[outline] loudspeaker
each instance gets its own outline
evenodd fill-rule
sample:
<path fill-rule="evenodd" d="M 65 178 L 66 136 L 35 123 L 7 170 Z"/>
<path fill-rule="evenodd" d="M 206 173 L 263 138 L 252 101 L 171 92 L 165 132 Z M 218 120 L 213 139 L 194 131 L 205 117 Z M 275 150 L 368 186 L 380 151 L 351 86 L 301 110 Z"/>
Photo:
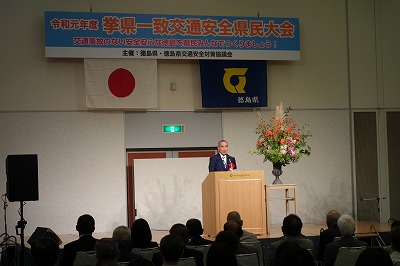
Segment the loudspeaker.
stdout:
<path fill-rule="evenodd" d="M 34 232 L 28 240 L 27 242 L 31 245 L 31 248 L 38 240 L 39 239 L 43 237 L 51 238 L 52 239 L 58 243 L 58 245 L 60 245 L 62 244 L 62 240 L 60 239 L 56 233 L 49 228 L 39 227 L 37 227 Z"/>
<path fill-rule="evenodd" d="M 38 182 L 38 159 L 37 154 L 24 154 L 22 155 L 8 155 L 6 160 L 7 188 L 7 196 L 10 201 L 35 201 L 39 199 Z"/>

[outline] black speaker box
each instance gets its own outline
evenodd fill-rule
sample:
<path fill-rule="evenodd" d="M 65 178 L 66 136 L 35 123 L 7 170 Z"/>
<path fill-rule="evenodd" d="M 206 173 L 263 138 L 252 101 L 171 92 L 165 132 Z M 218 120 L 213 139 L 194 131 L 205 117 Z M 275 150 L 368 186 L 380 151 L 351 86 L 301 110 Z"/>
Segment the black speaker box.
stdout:
<path fill-rule="evenodd" d="M 51 238 L 52 239 L 58 243 L 58 245 L 60 245 L 62 244 L 62 240 L 60 239 L 56 233 L 49 228 L 41 227 L 37 227 L 34 232 L 30 237 L 27 242 L 31 245 L 31 248 L 38 240 L 39 239 L 43 237 Z"/>
<path fill-rule="evenodd" d="M 7 191 L 7 196 L 10 201 L 36 201 L 39 199 L 38 182 L 38 159 L 37 154 L 24 154 L 20 155 L 8 155 L 6 161 L 6 165 L 7 183 L 6 187 Z"/>

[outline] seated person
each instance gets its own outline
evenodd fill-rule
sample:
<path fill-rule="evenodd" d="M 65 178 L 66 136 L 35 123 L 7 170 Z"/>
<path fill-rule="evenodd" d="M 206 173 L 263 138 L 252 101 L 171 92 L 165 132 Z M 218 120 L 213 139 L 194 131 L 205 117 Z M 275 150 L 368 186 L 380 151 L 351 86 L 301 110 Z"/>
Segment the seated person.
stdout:
<path fill-rule="evenodd" d="M 181 224 L 177 223 L 179 224 L 174 224 L 169 231 L 170 234 L 177 235 L 181 237 L 183 241 L 184 246 L 183 250 L 183 254 L 180 256 L 183 258 L 187 258 L 191 257 L 195 258 L 196 266 L 202 266 L 204 265 L 203 260 L 203 253 L 200 251 L 187 248 L 186 246 L 189 241 L 189 234 L 187 229 L 185 225 Z M 154 253 L 152 261 L 156 266 L 161 265 L 162 261 L 160 259 L 160 254 L 158 253 Z"/>
<path fill-rule="evenodd" d="M 188 230 L 190 240 L 188 244 L 189 245 L 194 246 L 205 245 L 209 245 L 213 243 L 213 241 L 205 239 L 202 237 L 203 231 L 202 225 L 200 220 L 193 218 L 189 219 L 186 223 L 186 227 Z"/>
<path fill-rule="evenodd" d="M 129 262 L 137 259 L 142 256 L 136 254 L 132 252 L 131 243 L 131 232 L 129 228 L 125 226 L 119 226 L 114 229 L 112 237 L 117 243 L 118 245 L 118 249 L 120 254 L 118 258 L 118 262 Z"/>
<path fill-rule="evenodd" d="M 232 220 L 230 220 L 224 224 L 224 231 L 231 231 L 240 239 L 243 234 L 243 232 L 242 228 L 240 224 Z M 236 254 L 247 254 L 254 253 L 258 254 L 258 250 L 250 246 L 248 246 L 244 244 L 239 241 L 237 251 L 236 249 Z"/>
<path fill-rule="evenodd" d="M 207 258 L 206 265 L 209 266 L 236 266 L 238 265 L 236 257 L 236 254 L 232 247 L 227 244 L 223 242 L 216 242 L 211 245 L 211 246 L 207 254 Z"/>
<path fill-rule="evenodd" d="M 311 240 L 307 238 L 302 235 L 301 230 L 303 225 L 300 217 L 294 214 L 290 214 L 284 218 L 282 228 L 283 237 L 269 245 L 268 250 L 268 265 L 273 266 L 277 265 L 276 251 L 279 246 L 283 243 L 287 241 L 297 243 L 300 247 L 305 249 L 310 250 L 314 253 L 314 244 Z"/>
<path fill-rule="evenodd" d="M 183 253 L 184 245 L 182 238 L 178 235 L 172 234 L 170 234 L 163 237 L 160 242 L 160 254 L 163 262 L 162 265 L 177 265 L 179 260 Z"/>
<path fill-rule="evenodd" d="M 79 239 L 71 242 L 65 245 L 63 251 L 63 257 L 62 266 L 72 266 L 77 252 L 80 251 L 86 252 L 90 251 L 94 251 L 94 246 L 98 239 L 94 238 L 92 235 L 95 229 L 95 221 L 93 217 L 89 214 L 85 214 L 79 217 L 76 225 L 76 229 L 79 234 Z"/>
<path fill-rule="evenodd" d="M 378 266 L 376 265 L 383 266 L 392 266 L 393 264 L 388 252 L 384 249 L 380 247 L 368 247 L 363 251 L 361 252 L 356 261 L 355 266 Z"/>
<path fill-rule="evenodd" d="M 150 227 L 148 223 L 145 219 L 141 218 L 136 220 L 132 223 L 131 232 L 131 242 L 132 248 L 151 248 L 158 247 L 158 246 L 157 242 L 152 241 L 152 235 Z"/>
<path fill-rule="evenodd" d="M 241 242 L 256 242 L 257 240 L 257 239 L 256 235 L 250 232 L 243 230 L 243 234 L 240 239 Z M 232 220 L 238 223 L 243 227 L 243 221 L 241 218 L 240 214 L 236 211 L 232 211 L 228 213 L 227 218 L 227 222 Z"/>
<path fill-rule="evenodd" d="M 299 266 L 314 266 L 314 259 L 312 255 L 309 250 L 300 247 L 298 243 L 287 241 L 279 245 L 276 251 L 277 266 L 290 266 L 294 265 Z"/>
<path fill-rule="evenodd" d="M 390 254 L 393 264 L 398 261 L 400 261 L 400 225 L 394 225 L 390 232 L 390 239 L 392 252 Z"/>
<path fill-rule="evenodd" d="M 360 247 L 367 246 L 367 243 L 361 241 L 354 237 L 355 227 L 355 220 L 349 215 L 342 215 L 338 220 L 338 228 L 341 235 L 340 239 L 332 242 L 326 246 L 324 254 L 323 266 L 333 266 L 334 264 L 340 247 Z"/>
<path fill-rule="evenodd" d="M 57 265 L 58 258 L 59 252 L 59 246 L 57 242 L 53 239 L 45 237 L 42 237 L 37 240 L 35 244 L 31 247 L 31 253 L 33 258 L 36 263 L 36 265 L 45 266 L 53 266 Z"/>
<path fill-rule="evenodd" d="M 118 262 L 117 262 L 119 254 L 118 245 L 116 241 L 114 239 L 110 238 L 103 238 L 99 240 L 98 240 L 95 245 L 95 251 L 97 262 L 97 266 L 118 266 Z"/>
<path fill-rule="evenodd" d="M 320 232 L 317 257 L 318 261 L 322 261 L 323 259 L 325 249 L 326 245 L 332 242 L 335 238 L 336 237 L 340 237 L 340 234 L 337 225 L 337 221 L 341 215 L 338 211 L 334 210 L 330 210 L 326 215 L 326 224 L 328 228 L 329 229 L 323 230 L 325 231 Z"/>

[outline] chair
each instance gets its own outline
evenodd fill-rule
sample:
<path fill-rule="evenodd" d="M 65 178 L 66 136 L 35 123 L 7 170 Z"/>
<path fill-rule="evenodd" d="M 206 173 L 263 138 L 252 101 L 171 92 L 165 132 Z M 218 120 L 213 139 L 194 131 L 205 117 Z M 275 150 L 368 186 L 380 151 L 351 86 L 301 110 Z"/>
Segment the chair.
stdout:
<path fill-rule="evenodd" d="M 251 253 L 249 254 L 236 254 L 236 258 L 237 260 L 238 266 L 252 266 L 259 265 L 258 256 L 256 253 Z"/>
<path fill-rule="evenodd" d="M 203 253 L 203 262 L 205 266 L 206 264 L 208 251 L 211 245 L 202 245 L 194 246 L 189 245 L 185 246 L 189 249 L 192 249 L 200 251 Z"/>
<path fill-rule="evenodd" d="M 367 248 L 365 247 L 342 247 L 338 249 L 338 254 L 335 261 L 334 266 L 354 266 L 357 259 L 361 252 Z"/>
<path fill-rule="evenodd" d="M 190 257 L 186 258 L 180 258 L 178 262 L 178 265 L 183 266 L 196 266 L 196 263 L 194 257 Z"/>
<path fill-rule="evenodd" d="M 132 251 L 134 253 L 140 255 L 146 259 L 152 262 L 153 254 L 159 252 L 159 247 L 155 247 L 153 248 L 133 248 Z"/>
<path fill-rule="evenodd" d="M 263 249 L 262 245 L 260 241 L 255 241 L 257 242 L 240 242 L 243 244 L 254 248 L 257 249 L 257 253 L 259 262 L 258 266 L 263 266 L 264 264 L 264 260 Z"/>
<path fill-rule="evenodd" d="M 400 266 L 400 261 L 396 261 L 393 265 L 394 266 Z"/>
<path fill-rule="evenodd" d="M 96 266 L 97 262 L 96 256 L 94 251 L 84 252 L 80 251 L 76 253 L 75 259 L 73 265 L 74 266 Z"/>

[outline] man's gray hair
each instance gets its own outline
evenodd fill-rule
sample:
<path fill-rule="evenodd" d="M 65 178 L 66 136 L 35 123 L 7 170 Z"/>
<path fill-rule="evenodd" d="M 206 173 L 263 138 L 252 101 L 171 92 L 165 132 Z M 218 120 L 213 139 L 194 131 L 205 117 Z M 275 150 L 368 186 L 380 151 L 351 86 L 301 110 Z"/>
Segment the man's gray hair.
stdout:
<path fill-rule="evenodd" d="M 354 234 L 356 221 L 349 215 L 342 215 L 338 220 L 337 224 L 338 224 L 339 231 L 342 236 L 353 236 Z"/>

